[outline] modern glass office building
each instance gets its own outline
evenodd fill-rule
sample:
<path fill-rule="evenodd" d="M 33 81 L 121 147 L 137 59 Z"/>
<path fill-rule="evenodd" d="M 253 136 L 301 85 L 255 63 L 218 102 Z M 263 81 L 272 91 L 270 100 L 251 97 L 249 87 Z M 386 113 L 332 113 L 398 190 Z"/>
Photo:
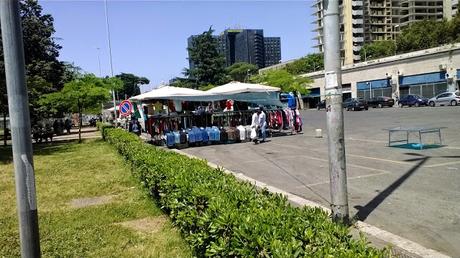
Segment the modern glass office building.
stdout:
<path fill-rule="evenodd" d="M 281 59 L 281 41 L 279 37 L 264 37 L 264 33 L 262 29 L 227 29 L 218 36 L 214 36 L 218 42 L 218 50 L 225 58 L 227 67 L 238 62 L 244 62 L 253 64 L 261 68 L 279 63 Z M 188 48 L 193 44 L 193 39 L 198 35 L 193 35 L 188 38 Z M 194 66 L 193 62 L 189 58 L 189 66 L 192 70 Z"/>

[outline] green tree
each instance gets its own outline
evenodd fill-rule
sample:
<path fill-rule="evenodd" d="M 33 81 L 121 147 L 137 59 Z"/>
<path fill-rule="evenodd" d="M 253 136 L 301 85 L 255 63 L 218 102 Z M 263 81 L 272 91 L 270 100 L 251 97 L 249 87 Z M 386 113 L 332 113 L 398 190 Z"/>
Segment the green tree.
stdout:
<path fill-rule="evenodd" d="M 450 37 L 450 42 L 460 42 L 460 12 L 453 18 L 455 19 L 450 20 L 447 25 L 447 33 L 449 33 Z"/>
<path fill-rule="evenodd" d="M 194 63 L 194 68 L 190 69 L 185 68 L 185 75 L 192 79 L 196 79 L 198 85 L 219 84 L 227 82 L 227 77 L 225 73 L 225 57 L 218 52 L 218 40 L 212 35 L 213 31 L 211 27 L 206 31 L 194 38 L 193 38 L 191 47 L 187 48 L 190 57 L 190 61 Z"/>
<path fill-rule="evenodd" d="M 249 79 L 249 76 L 257 73 L 258 69 L 259 68 L 255 65 L 243 62 L 238 62 L 240 63 L 235 63 L 229 67 L 226 68 L 226 72 L 230 78 L 234 81 L 244 82 Z"/>
<path fill-rule="evenodd" d="M 91 74 L 87 74 L 70 82 L 66 83 L 61 91 L 43 95 L 40 99 L 40 104 L 47 107 L 56 113 L 59 110 L 65 110 L 69 112 L 78 113 L 79 119 L 79 142 L 81 142 L 81 138 L 82 116 L 83 112 L 90 112 L 100 107 L 101 103 L 107 102 L 110 98 L 110 90 L 119 88 L 122 84 L 121 80 L 117 78 L 111 78 L 101 79 Z"/>
<path fill-rule="evenodd" d="M 61 46 L 58 45 L 53 37 L 54 32 L 53 17 L 48 14 L 42 14 L 42 7 L 34 0 L 22 0 L 20 3 L 20 14 L 22 23 L 26 70 L 27 74 L 27 82 L 29 97 L 31 118 L 34 119 L 41 115 L 40 113 L 41 109 L 37 99 L 43 94 L 50 93 L 61 89 L 66 80 L 64 74 L 66 69 L 63 63 L 57 60 Z M 4 69 L 3 48 L 0 36 L 0 94 L 6 94 L 6 87 Z M 5 106 L 4 100 L 0 99 L 0 106 Z"/>
<path fill-rule="evenodd" d="M 187 78 L 176 77 L 172 80 L 174 81 L 170 83 L 170 86 L 186 88 L 198 89 L 200 87 L 195 79 Z"/>
<path fill-rule="evenodd" d="M 287 64 L 285 68 L 288 72 L 294 75 L 297 75 L 301 74 L 308 73 L 324 69 L 324 58 L 323 54 L 319 53 L 313 53 L 294 61 L 294 62 Z"/>
<path fill-rule="evenodd" d="M 280 69 L 278 70 L 270 70 L 252 77 L 250 82 L 258 83 L 280 88 L 284 92 L 294 92 L 302 94 L 307 94 L 309 91 L 308 87 L 312 81 L 309 77 L 296 76 L 290 73 L 284 69 Z"/>
<path fill-rule="evenodd" d="M 384 57 L 394 55 L 396 52 L 396 45 L 395 41 L 391 40 L 387 40 L 389 41 L 376 41 L 369 44 L 366 44 L 361 48 L 360 53 L 361 61 L 365 61 Z"/>
<path fill-rule="evenodd" d="M 407 52 L 415 51 L 423 49 L 431 48 L 446 44 L 452 42 L 452 36 L 454 35 L 449 35 L 449 22 L 444 20 L 442 21 L 427 20 L 423 21 L 417 22 L 411 24 L 406 28 L 404 28 L 399 36 L 396 41 L 397 45 L 397 51 L 402 53 Z"/>
<path fill-rule="evenodd" d="M 144 77 L 140 77 L 130 73 L 121 73 L 121 74 L 114 76 L 120 79 L 123 83 L 123 85 L 122 89 L 118 92 L 119 96 L 123 98 L 127 98 L 141 94 L 140 93 L 140 89 L 139 85 L 147 84 L 151 81 L 148 79 Z"/>

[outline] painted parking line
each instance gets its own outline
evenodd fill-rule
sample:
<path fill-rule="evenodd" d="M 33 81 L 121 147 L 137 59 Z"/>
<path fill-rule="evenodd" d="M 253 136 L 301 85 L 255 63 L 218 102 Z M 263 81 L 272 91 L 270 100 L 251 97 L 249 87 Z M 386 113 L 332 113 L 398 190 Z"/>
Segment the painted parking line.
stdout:
<path fill-rule="evenodd" d="M 382 172 L 374 174 L 369 174 L 352 177 L 347 177 L 347 181 L 357 179 L 367 178 L 376 176 L 387 175 L 391 173 L 389 172 Z M 316 186 L 325 184 L 329 184 L 331 182 L 329 181 L 324 181 L 322 182 L 314 183 L 305 185 L 309 187 Z M 305 188 L 305 186 L 299 186 L 295 188 Z"/>
<path fill-rule="evenodd" d="M 446 166 L 451 165 L 460 164 L 460 161 L 456 161 L 452 162 L 440 163 L 436 164 L 423 166 L 426 168 L 432 168 Z"/>
<path fill-rule="evenodd" d="M 386 159 L 379 158 L 366 156 L 353 154 L 347 153 L 346 155 L 351 157 L 355 157 L 365 159 L 374 160 L 379 161 L 392 163 L 396 164 L 409 165 L 413 165 L 413 163 L 404 161 L 401 161 Z M 307 150 L 309 149 L 295 146 L 293 146 L 283 144 L 275 143 L 271 143 L 269 144 L 281 146 L 283 147 L 299 149 L 303 150 Z M 315 152 L 319 152 L 321 151 L 315 150 Z"/>

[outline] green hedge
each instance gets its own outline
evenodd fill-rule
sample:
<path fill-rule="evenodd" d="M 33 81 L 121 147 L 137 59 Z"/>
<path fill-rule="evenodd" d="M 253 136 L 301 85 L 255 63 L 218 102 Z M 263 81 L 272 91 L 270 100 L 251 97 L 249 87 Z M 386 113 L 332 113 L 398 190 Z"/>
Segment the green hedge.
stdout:
<path fill-rule="evenodd" d="M 119 152 L 132 166 L 133 172 L 172 219 L 174 225 L 178 227 L 192 247 L 196 256 L 243 257 L 383 257 L 389 256 L 388 250 L 379 250 L 369 246 L 364 238 L 357 240 L 351 238 L 347 227 L 332 222 L 326 213 L 318 208 L 298 208 L 291 206 L 285 197 L 261 190 L 249 183 L 241 182 L 219 170 L 209 167 L 205 161 L 190 158 L 143 143 L 137 136 L 119 129 L 105 129 L 103 132 L 107 141 L 115 146 Z"/>

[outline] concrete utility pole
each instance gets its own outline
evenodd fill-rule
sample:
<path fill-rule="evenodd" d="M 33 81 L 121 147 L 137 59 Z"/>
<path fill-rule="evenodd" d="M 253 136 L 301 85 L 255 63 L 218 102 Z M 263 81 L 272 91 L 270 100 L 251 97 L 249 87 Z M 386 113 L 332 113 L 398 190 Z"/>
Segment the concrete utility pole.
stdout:
<path fill-rule="evenodd" d="M 22 30 L 20 20 L 19 5 L 19 1 L 15 0 L 0 0 L 0 21 L 2 32 L 3 47 L 4 51 L 5 67 L 11 129 L 12 135 L 12 145 L 15 174 L 16 191 L 20 233 L 21 253 L 22 257 L 40 257 L 40 251 L 37 208 L 36 198 L 32 148 L 28 98 L 25 77 L 25 65 L 23 47 Z"/>
<path fill-rule="evenodd" d="M 341 71 L 339 21 L 339 1 L 335 0 L 323 0 L 324 12 L 324 51 L 326 99 L 330 108 L 330 112 L 327 112 L 327 123 L 329 156 L 330 187 L 331 195 L 331 207 L 333 220 L 348 223 L 349 219 L 349 213 L 347 191 L 346 160 L 345 155 L 344 129 L 342 99 L 341 76 Z"/>
<path fill-rule="evenodd" d="M 106 27 L 107 33 L 108 47 L 109 53 L 110 69 L 112 78 L 114 76 L 113 71 L 113 69 L 112 55 L 111 42 L 110 31 L 108 13 L 107 0 L 104 1 L 105 9 Z M 115 89 L 113 89 L 112 92 L 113 101 L 114 111 L 114 124 L 116 123 L 117 115 L 116 108 L 116 104 Z"/>

